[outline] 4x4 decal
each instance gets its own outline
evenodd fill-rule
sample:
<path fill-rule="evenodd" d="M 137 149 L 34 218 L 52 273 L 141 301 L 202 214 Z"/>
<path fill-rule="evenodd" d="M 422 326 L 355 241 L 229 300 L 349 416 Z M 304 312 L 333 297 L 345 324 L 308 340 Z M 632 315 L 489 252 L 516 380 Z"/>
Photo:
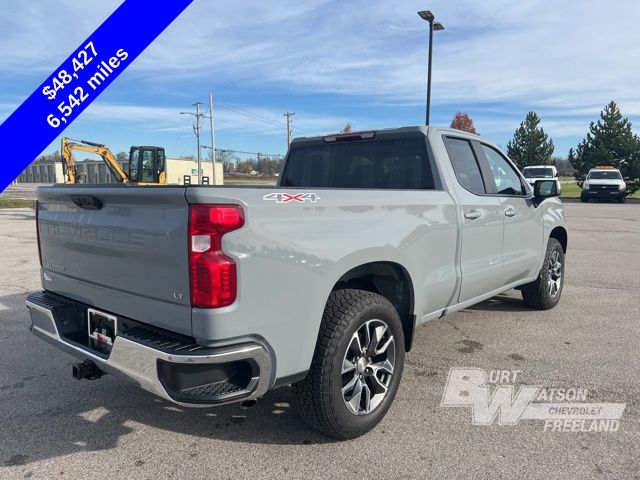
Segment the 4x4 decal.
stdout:
<path fill-rule="evenodd" d="M 294 202 L 304 203 L 309 202 L 314 203 L 321 199 L 316 193 L 295 193 L 275 192 L 265 195 L 262 200 L 272 200 L 279 204 Z"/>

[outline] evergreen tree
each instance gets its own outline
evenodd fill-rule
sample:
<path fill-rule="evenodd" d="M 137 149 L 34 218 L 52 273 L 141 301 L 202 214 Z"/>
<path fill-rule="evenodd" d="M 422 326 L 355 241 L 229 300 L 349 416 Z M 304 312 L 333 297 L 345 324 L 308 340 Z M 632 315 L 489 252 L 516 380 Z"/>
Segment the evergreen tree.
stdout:
<path fill-rule="evenodd" d="M 553 141 L 548 136 L 540 125 L 540 119 L 535 112 L 531 110 L 515 132 L 512 140 L 507 143 L 507 152 L 509 156 L 520 169 L 532 165 L 549 165 L 553 163 L 552 156 L 554 149 Z"/>
<path fill-rule="evenodd" d="M 638 189 L 638 177 L 640 177 L 640 139 L 633 133 L 632 126 L 629 120 L 623 116 L 615 101 L 611 101 L 600 114 L 600 118 L 596 123 L 591 122 L 588 133 L 581 143 L 577 146 L 573 163 L 576 170 L 575 176 L 579 183 L 583 181 L 590 168 L 600 165 L 610 165 L 621 170 L 623 176 L 631 178 L 631 182 L 627 182 L 628 191 L 632 192 Z"/>

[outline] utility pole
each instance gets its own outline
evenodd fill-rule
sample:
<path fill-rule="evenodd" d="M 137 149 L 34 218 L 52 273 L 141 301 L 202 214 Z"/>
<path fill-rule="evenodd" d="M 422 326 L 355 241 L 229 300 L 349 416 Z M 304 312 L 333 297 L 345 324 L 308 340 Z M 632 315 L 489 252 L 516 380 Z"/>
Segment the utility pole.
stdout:
<path fill-rule="evenodd" d="M 190 115 L 195 116 L 195 124 L 193 128 L 197 141 L 197 158 L 198 180 L 198 184 L 202 184 L 202 166 L 201 157 L 200 134 L 200 118 L 206 115 L 200 112 L 200 108 L 201 102 L 197 102 L 192 105 L 196 107 L 196 113 L 186 112 L 180 112 L 180 114 L 185 115 Z"/>
<path fill-rule="evenodd" d="M 214 127 L 213 104 L 213 96 L 210 92 L 209 97 L 209 113 L 211 136 L 211 141 L 212 163 L 212 181 L 213 185 L 217 185 L 216 168 L 216 155 L 215 140 Z"/>
<path fill-rule="evenodd" d="M 294 113 L 287 112 L 283 115 L 287 117 L 287 143 L 288 147 L 290 146 L 292 138 L 291 117 L 296 114 Z"/>
<path fill-rule="evenodd" d="M 196 119 L 196 123 L 194 129 L 197 140 L 197 157 L 198 179 L 198 184 L 202 184 L 202 177 L 201 160 L 200 137 L 200 115 L 201 117 L 200 108 L 201 102 L 197 102 L 192 105 L 196 107 L 196 113 L 195 115 Z"/>

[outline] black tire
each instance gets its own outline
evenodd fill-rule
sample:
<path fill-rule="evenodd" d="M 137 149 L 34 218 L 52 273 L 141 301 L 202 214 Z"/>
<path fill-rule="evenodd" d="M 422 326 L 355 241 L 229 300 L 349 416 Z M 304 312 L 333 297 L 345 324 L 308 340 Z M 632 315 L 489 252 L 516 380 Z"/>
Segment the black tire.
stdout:
<path fill-rule="evenodd" d="M 580 200 L 584 203 L 588 203 L 589 200 L 587 196 L 581 195 Z"/>
<path fill-rule="evenodd" d="M 524 285 L 521 289 L 522 296 L 526 305 L 532 308 L 540 310 L 545 310 L 550 309 L 556 306 L 560 299 L 563 287 L 564 279 L 564 252 L 561 245 L 557 239 L 553 238 L 549 238 L 545 257 L 542 268 L 537 280 L 529 284 Z M 556 261 L 560 262 L 559 278 L 556 278 L 558 273 Z M 550 279 L 554 282 L 556 286 L 551 286 Z"/>
<path fill-rule="evenodd" d="M 624 203 L 626 199 L 626 198 L 627 197 L 623 196 L 618 199 L 618 203 Z"/>
<path fill-rule="evenodd" d="M 308 424 L 327 435 L 339 439 L 349 439 L 361 436 L 376 426 L 387 412 L 396 394 L 402 375 L 404 359 L 404 336 L 401 322 L 395 307 L 385 298 L 373 292 L 351 289 L 345 289 L 332 292 L 325 307 L 317 343 L 310 369 L 305 379 L 292 385 L 299 414 Z M 365 396 L 363 387 L 357 401 L 358 408 L 363 404 L 372 406 L 374 397 L 379 403 L 367 413 L 356 414 L 349 409 L 343 389 L 346 383 L 358 381 L 356 377 L 365 378 L 361 385 L 372 381 L 370 374 L 359 370 L 363 366 L 356 362 L 349 365 L 359 365 L 343 374 L 345 357 L 352 355 L 355 337 L 369 328 L 375 328 L 385 323 L 387 328 L 379 341 L 373 347 L 374 351 L 380 343 L 389 341 L 389 335 L 393 335 L 393 371 L 387 378 L 384 370 L 376 368 L 377 374 L 386 379 L 387 387 L 379 398 L 370 386 L 366 388 L 370 393 Z M 372 353 L 369 365 L 375 366 L 381 357 Z M 383 355 L 391 353 L 389 344 Z M 365 344 L 358 337 L 357 345 Z"/>

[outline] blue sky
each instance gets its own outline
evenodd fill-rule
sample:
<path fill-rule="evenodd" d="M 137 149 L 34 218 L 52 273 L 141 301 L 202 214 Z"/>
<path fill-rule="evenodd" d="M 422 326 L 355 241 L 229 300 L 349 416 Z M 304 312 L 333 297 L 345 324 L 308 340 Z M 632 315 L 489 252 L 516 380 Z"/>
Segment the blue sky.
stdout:
<path fill-rule="evenodd" d="M 431 9 L 447 29 L 435 34 L 432 124 L 447 126 L 456 111 L 468 111 L 481 134 L 504 146 L 529 109 L 541 114 L 543 126 L 556 143 L 556 155 L 562 156 L 584 136 L 590 121 L 596 121 L 601 108 L 613 98 L 638 129 L 640 125 L 640 97 L 638 93 L 640 46 L 640 1 L 625 0 L 604 3 L 590 0 L 554 2 L 498 0 L 486 1 L 384 1 L 274 0 L 270 2 L 196 0 L 65 132 L 66 136 L 104 142 L 115 151 L 127 150 L 131 144 L 163 145 L 170 156 L 196 154 L 191 118 L 178 115 L 198 100 L 206 103 L 210 91 L 216 100 L 216 144 L 221 148 L 278 154 L 286 151 L 285 111 L 293 111 L 294 136 L 337 132 L 347 121 L 359 130 L 421 124 L 424 120 L 426 61 L 426 25 L 415 13 L 421 9 Z M 0 11 L 0 121 L 7 117 L 121 2 L 114 0 L 29 0 Z M 47 148 L 46 153 L 59 148 L 59 139 Z M 203 130 L 203 144 L 209 144 L 208 129 Z"/>

